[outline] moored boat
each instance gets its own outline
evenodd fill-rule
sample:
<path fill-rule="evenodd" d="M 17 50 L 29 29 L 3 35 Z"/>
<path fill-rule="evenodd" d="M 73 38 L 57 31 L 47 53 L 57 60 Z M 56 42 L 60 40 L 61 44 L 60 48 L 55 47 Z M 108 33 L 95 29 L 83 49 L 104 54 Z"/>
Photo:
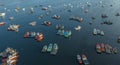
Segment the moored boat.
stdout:
<path fill-rule="evenodd" d="M 46 52 L 47 50 L 47 45 L 44 45 L 42 51 L 42 52 Z"/>
<path fill-rule="evenodd" d="M 96 49 L 97 53 L 102 53 L 100 44 L 96 44 Z"/>
<path fill-rule="evenodd" d="M 14 24 L 12 25 L 10 25 L 7 30 L 9 31 L 13 31 L 18 32 L 19 31 L 20 25 Z"/>
<path fill-rule="evenodd" d="M 82 65 L 83 63 L 81 56 L 78 54 L 77 55 L 77 59 L 79 64 Z"/>
<path fill-rule="evenodd" d="M 113 53 L 116 54 L 118 53 L 118 51 L 116 47 L 114 48 L 112 48 Z"/>
<path fill-rule="evenodd" d="M 51 18 L 59 20 L 60 19 L 60 15 L 55 15 Z"/>
<path fill-rule="evenodd" d="M 38 34 L 40 35 L 37 35 L 35 39 L 38 41 L 42 41 L 44 38 L 43 34 L 41 33 Z"/>
<path fill-rule="evenodd" d="M 63 30 L 64 29 L 64 25 L 57 24 L 56 27 L 57 30 Z"/>
<path fill-rule="evenodd" d="M 98 29 L 94 28 L 93 33 L 95 35 L 97 35 L 97 30 Z"/>
<path fill-rule="evenodd" d="M 55 42 L 55 44 L 53 44 L 53 46 L 52 50 L 50 54 L 56 55 L 58 51 L 58 46 Z"/>
<path fill-rule="evenodd" d="M 30 22 L 29 25 L 34 26 L 36 25 L 36 21 L 32 21 L 34 22 Z"/>
<path fill-rule="evenodd" d="M 111 53 L 111 49 L 112 49 L 110 45 L 108 44 L 106 44 L 105 47 L 106 53 L 109 54 Z"/>
<path fill-rule="evenodd" d="M 24 38 L 28 38 L 30 36 L 30 32 L 26 32 L 24 36 Z"/>
<path fill-rule="evenodd" d="M 4 26 L 6 23 L 7 22 L 0 22 L 0 26 Z"/>
<path fill-rule="evenodd" d="M 68 38 L 68 36 L 69 38 L 72 34 L 71 30 L 67 30 L 69 31 L 64 31 L 64 37 Z"/>
<path fill-rule="evenodd" d="M 51 26 L 53 24 L 49 21 L 44 21 L 42 24 L 42 25 Z"/>
<path fill-rule="evenodd" d="M 100 35 L 104 36 L 104 32 L 102 31 L 101 30 Z"/>
<path fill-rule="evenodd" d="M 88 60 L 86 55 L 84 54 L 83 53 L 82 58 L 84 65 L 89 65 L 90 64 Z"/>
<path fill-rule="evenodd" d="M 102 42 L 101 44 L 101 51 L 104 52 L 105 52 L 105 46 Z"/>
<path fill-rule="evenodd" d="M 82 26 L 79 26 L 75 27 L 75 30 L 80 31 L 81 27 Z"/>
<path fill-rule="evenodd" d="M 49 43 L 51 44 L 48 45 L 47 52 L 51 52 L 53 47 L 52 48 L 53 44 Z"/>

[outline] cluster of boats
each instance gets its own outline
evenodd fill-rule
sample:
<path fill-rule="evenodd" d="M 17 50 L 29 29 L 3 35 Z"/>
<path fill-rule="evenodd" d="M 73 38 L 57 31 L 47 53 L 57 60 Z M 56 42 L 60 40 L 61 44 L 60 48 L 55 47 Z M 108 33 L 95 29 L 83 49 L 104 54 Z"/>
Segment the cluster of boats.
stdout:
<path fill-rule="evenodd" d="M 112 25 L 114 23 L 110 21 L 105 20 L 107 21 L 104 21 L 100 24 Z"/>
<path fill-rule="evenodd" d="M 50 43 L 47 47 L 47 45 L 44 45 L 42 50 L 43 54 L 45 52 L 50 52 L 50 54 L 55 55 L 57 54 L 58 50 L 58 46 L 55 42 L 54 44 Z"/>
<path fill-rule="evenodd" d="M 2 64 L 0 65 L 16 65 L 18 61 L 19 56 L 17 51 L 15 49 L 11 48 L 7 48 L 6 50 L 0 53 L 0 55 L 2 58 Z"/>
<path fill-rule="evenodd" d="M 83 65 L 89 65 L 90 64 L 88 60 L 86 55 L 84 54 L 83 53 L 81 57 L 78 53 L 77 55 L 77 59 L 79 64 L 81 65 L 85 64 Z"/>
<path fill-rule="evenodd" d="M 72 34 L 71 30 L 58 30 L 56 34 L 61 35 L 62 35 L 67 38 L 71 36 Z"/>
<path fill-rule="evenodd" d="M 101 17 L 104 18 L 108 18 L 108 15 L 104 14 L 101 14 Z"/>
<path fill-rule="evenodd" d="M 104 32 L 98 29 L 94 28 L 93 31 L 93 35 L 99 35 L 103 36 L 104 34 Z"/>
<path fill-rule="evenodd" d="M 70 20 L 74 20 L 79 22 L 83 22 L 83 18 L 77 17 L 72 16 L 71 18 L 70 16 Z"/>
<path fill-rule="evenodd" d="M 44 38 L 43 34 L 38 32 L 37 33 L 35 32 L 27 32 L 24 34 L 24 38 L 34 38 L 38 41 L 42 41 Z"/>
<path fill-rule="evenodd" d="M 57 24 L 56 26 L 56 30 L 63 30 L 64 29 L 64 25 Z"/>
<path fill-rule="evenodd" d="M 13 25 L 8 25 L 10 26 L 6 29 L 9 31 L 12 31 L 19 32 L 20 25 L 16 24 L 11 24 Z"/>
<path fill-rule="evenodd" d="M 0 22 L 0 26 L 4 26 L 6 23 L 7 22 Z"/>
<path fill-rule="evenodd" d="M 70 37 L 72 34 L 71 30 L 64 30 L 64 25 L 61 25 L 60 24 L 56 25 L 56 27 L 57 33 L 55 34 L 60 35 L 61 35 L 65 37 Z M 75 27 L 75 29 L 76 29 L 76 28 Z"/>
<path fill-rule="evenodd" d="M 116 47 L 114 48 L 112 47 L 108 44 L 99 43 L 97 44 L 96 45 L 96 49 L 97 53 L 102 53 L 113 54 L 111 53 L 116 54 L 118 53 L 118 51 Z"/>

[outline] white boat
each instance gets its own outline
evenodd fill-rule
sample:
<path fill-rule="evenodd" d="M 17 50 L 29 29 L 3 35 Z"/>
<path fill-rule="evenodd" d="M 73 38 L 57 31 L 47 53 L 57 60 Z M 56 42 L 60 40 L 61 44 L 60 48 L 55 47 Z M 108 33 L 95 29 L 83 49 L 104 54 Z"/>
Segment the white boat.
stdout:
<path fill-rule="evenodd" d="M 42 51 L 42 52 L 46 52 L 47 50 L 47 45 L 44 45 Z"/>
<path fill-rule="evenodd" d="M 36 25 L 36 22 L 34 21 L 32 22 L 30 22 L 29 25 L 34 26 Z"/>
<path fill-rule="evenodd" d="M 75 27 L 75 30 L 80 31 L 81 27 L 82 26 L 79 26 Z"/>
<path fill-rule="evenodd" d="M 0 17 L 4 18 L 6 14 L 7 13 L 0 13 Z"/>
<path fill-rule="evenodd" d="M 104 32 L 102 30 L 100 34 L 103 36 L 104 34 Z"/>
<path fill-rule="evenodd" d="M 50 54 L 56 55 L 58 51 L 58 45 L 55 43 L 53 46 L 52 50 Z"/>
<path fill-rule="evenodd" d="M 23 8 L 21 9 L 24 11 L 27 9 Z"/>
<path fill-rule="evenodd" d="M 94 28 L 93 33 L 95 35 L 97 35 L 97 30 L 98 29 Z"/>

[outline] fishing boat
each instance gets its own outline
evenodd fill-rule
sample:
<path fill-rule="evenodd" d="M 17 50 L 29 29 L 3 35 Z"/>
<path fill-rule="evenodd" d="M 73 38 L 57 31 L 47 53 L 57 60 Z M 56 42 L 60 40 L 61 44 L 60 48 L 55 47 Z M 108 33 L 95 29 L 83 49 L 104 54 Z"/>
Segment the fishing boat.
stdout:
<path fill-rule="evenodd" d="M 72 34 L 71 30 L 66 31 L 64 33 L 64 37 L 68 38 L 68 36 L 69 38 Z"/>
<path fill-rule="evenodd" d="M 41 33 L 34 38 L 38 41 L 42 41 L 44 38 L 43 34 Z"/>
<path fill-rule="evenodd" d="M 30 32 L 26 32 L 24 35 L 24 38 L 28 38 L 30 36 Z"/>
<path fill-rule="evenodd" d="M 63 31 L 59 30 L 58 30 L 56 34 L 61 35 L 59 34 Z"/>
<path fill-rule="evenodd" d="M 48 45 L 47 52 L 51 52 L 52 50 L 53 43 L 52 45 L 51 43 Z"/>
<path fill-rule="evenodd" d="M 95 27 L 93 30 L 93 34 L 96 35 L 97 35 L 97 29 Z"/>
<path fill-rule="evenodd" d="M 108 44 L 106 44 L 105 47 L 106 53 L 109 54 L 111 53 L 111 49 L 112 49 L 110 45 Z"/>
<path fill-rule="evenodd" d="M 101 30 L 97 29 L 97 35 L 101 35 Z"/>
<path fill-rule="evenodd" d="M 112 25 L 114 23 L 109 20 L 106 20 L 101 23 L 101 24 Z"/>
<path fill-rule="evenodd" d="M 79 64 L 82 65 L 83 63 L 81 56 L 78 54 L 77 55 L 77 59 Z"/>
<path fill-rule="evenodd" d="M 113 53 L 116 54 L 118 53 L 118 51 L 116 47 L 114 48 L 112 48 Z"/>
<path fill-rule="evenodd" d="M 69 37 L 69 32 L 67 31 L 64 32 L 64 37 Z"/>
<path fill-rule="evenodd" d="M 34 13 L 34 8 L 32 7 L 30 7 L 30 12 L 31 14 Z"/>
<path fill-rule="evenodd" d="M 43 10 L 47 11 L 48 9 L 48 7 L 42 7 L 42 11 Z"/>
<path fill-rule="evenodd" d="M 53 44 L 53 46 L 52 50 L 50 54 L 56 55 L 58 51 L 58 46 L 55 42 L 55 44 Z"/>
<path fill-rule="evenodd" d="M 34 26 L 36 25 L 36 22 L 34 21 L 32 22 L 30 22 L 29 25 Z"/>
<path fill-rule="evenodd" d="M 26 9 L 27 8 L 22 8 L 22 11 L 25 11 Z"/>
<path fill-rule="evenodd" d="M 18 7 L 16 7 L 15 10 L 15 12 L 19 12 L 20 8 Z"/>
<path fill-rule="evenodd" d="M 108 15 L 104 14 L 101 14 L 101 17 L 104 18 L 108 18 Z"/>
<path fill-rule="evenodd" d="M 0 17 L 4 18 L 6 15 L 6 13 L 0 13 Z"/>
<path fill-rule="evenodd" d="M 0 22 L 0 26 L 4 26 L 6 23 L 7 22 Z"/>
<path fill-rule="evenodd" d="M 104 52 L 105 52 L 105 46 L 102 42 L 101 44 L 101 51 Z"/>
<path fill-rule="evenodd" d="M 100 33 L 101 36 L 104 36 L 104 32 L 102 30 Z"/>
<path fill-rule="evenodd" d="M 20 25 L 14 24 L 12 25 L 10 25 L 7 30 L 9 31 L 13 31 L 18 32 L 19 31 Z"/>
<path fill-rule="evenodd" d="M 47 45 L 44 45 L 42 51 L 42 52 L 46 52 L 47 50 Z"/>
<path fill-rule="evenodd" d="M 44 21 L 42 24 L 42 25 L 51 26 L 53 24 L 49 21 Z"/>
<path fill-rule="evenodd" d="M 64 29 L 64 25 L 62 25 L 58 24 L 57 26 L 56 24 L 56 29 L 59 30 L 63 30 Z"/>
<path fill-rule="evenodd" d="M 2 62 L 7 64 L 6 65 L 16 65 L 17 64 L 18 58 L 19 57 L 18 52 L 14 49 L 13 48 L 10 48 L 9 47 L 5 49 L 5 51 L 4 52 L 2 52 L 2 56 L 3 58 L 2 58 Z M 3 56 L 4 56 L 4 57 Z"/>
<path fill-rule="evenodd" d="M 102 53 L 101 47 L 100 44 L 96 44 L 96 49 L 97 53 Z"/>
<path fill-rule="evenodd" d="M 14 20 L 14 17 L 9 17 L 9 20 Z"/>
<path fill-rule="evenodd" d="M 70 20 L 78 21 L 79 22 L 83 22 L 83 18 L 77 17 L 72 16 L 71 18 L 70 16 Z"/>
<path fill-rule="evenodd" d="M 89 65 L 90 64 L 85 54 L 84 55 L 83 53 L 82 58 L 84 65 Z"/>
<path fill-rule="evenodd" d="M 7 58 L 3 58 L 2 61 L 2 63 L 6 63 L 7 62 Z"/>
<path fill-rule="evenodd" d="M 81 27 L 82 26 L 79 26 L 75 27 L 75 30 L 80 31 Z"/>
<path fill-rule="evenodd" d="M 55 15 L 51 18 L 59 20 L 60 18 L 60 16 L 59 15 Z"/>
<path fill-rule="evenodd" d="M 29 37 L 33 38 L 36 37 L 36 32 L 30 32 L 30 33 Z"/>
<path fill-rule="evenodd" d="M 61 35 L 64 35 L 64 30 L 58 30 L 59 31 L 55 34 Z"/>

